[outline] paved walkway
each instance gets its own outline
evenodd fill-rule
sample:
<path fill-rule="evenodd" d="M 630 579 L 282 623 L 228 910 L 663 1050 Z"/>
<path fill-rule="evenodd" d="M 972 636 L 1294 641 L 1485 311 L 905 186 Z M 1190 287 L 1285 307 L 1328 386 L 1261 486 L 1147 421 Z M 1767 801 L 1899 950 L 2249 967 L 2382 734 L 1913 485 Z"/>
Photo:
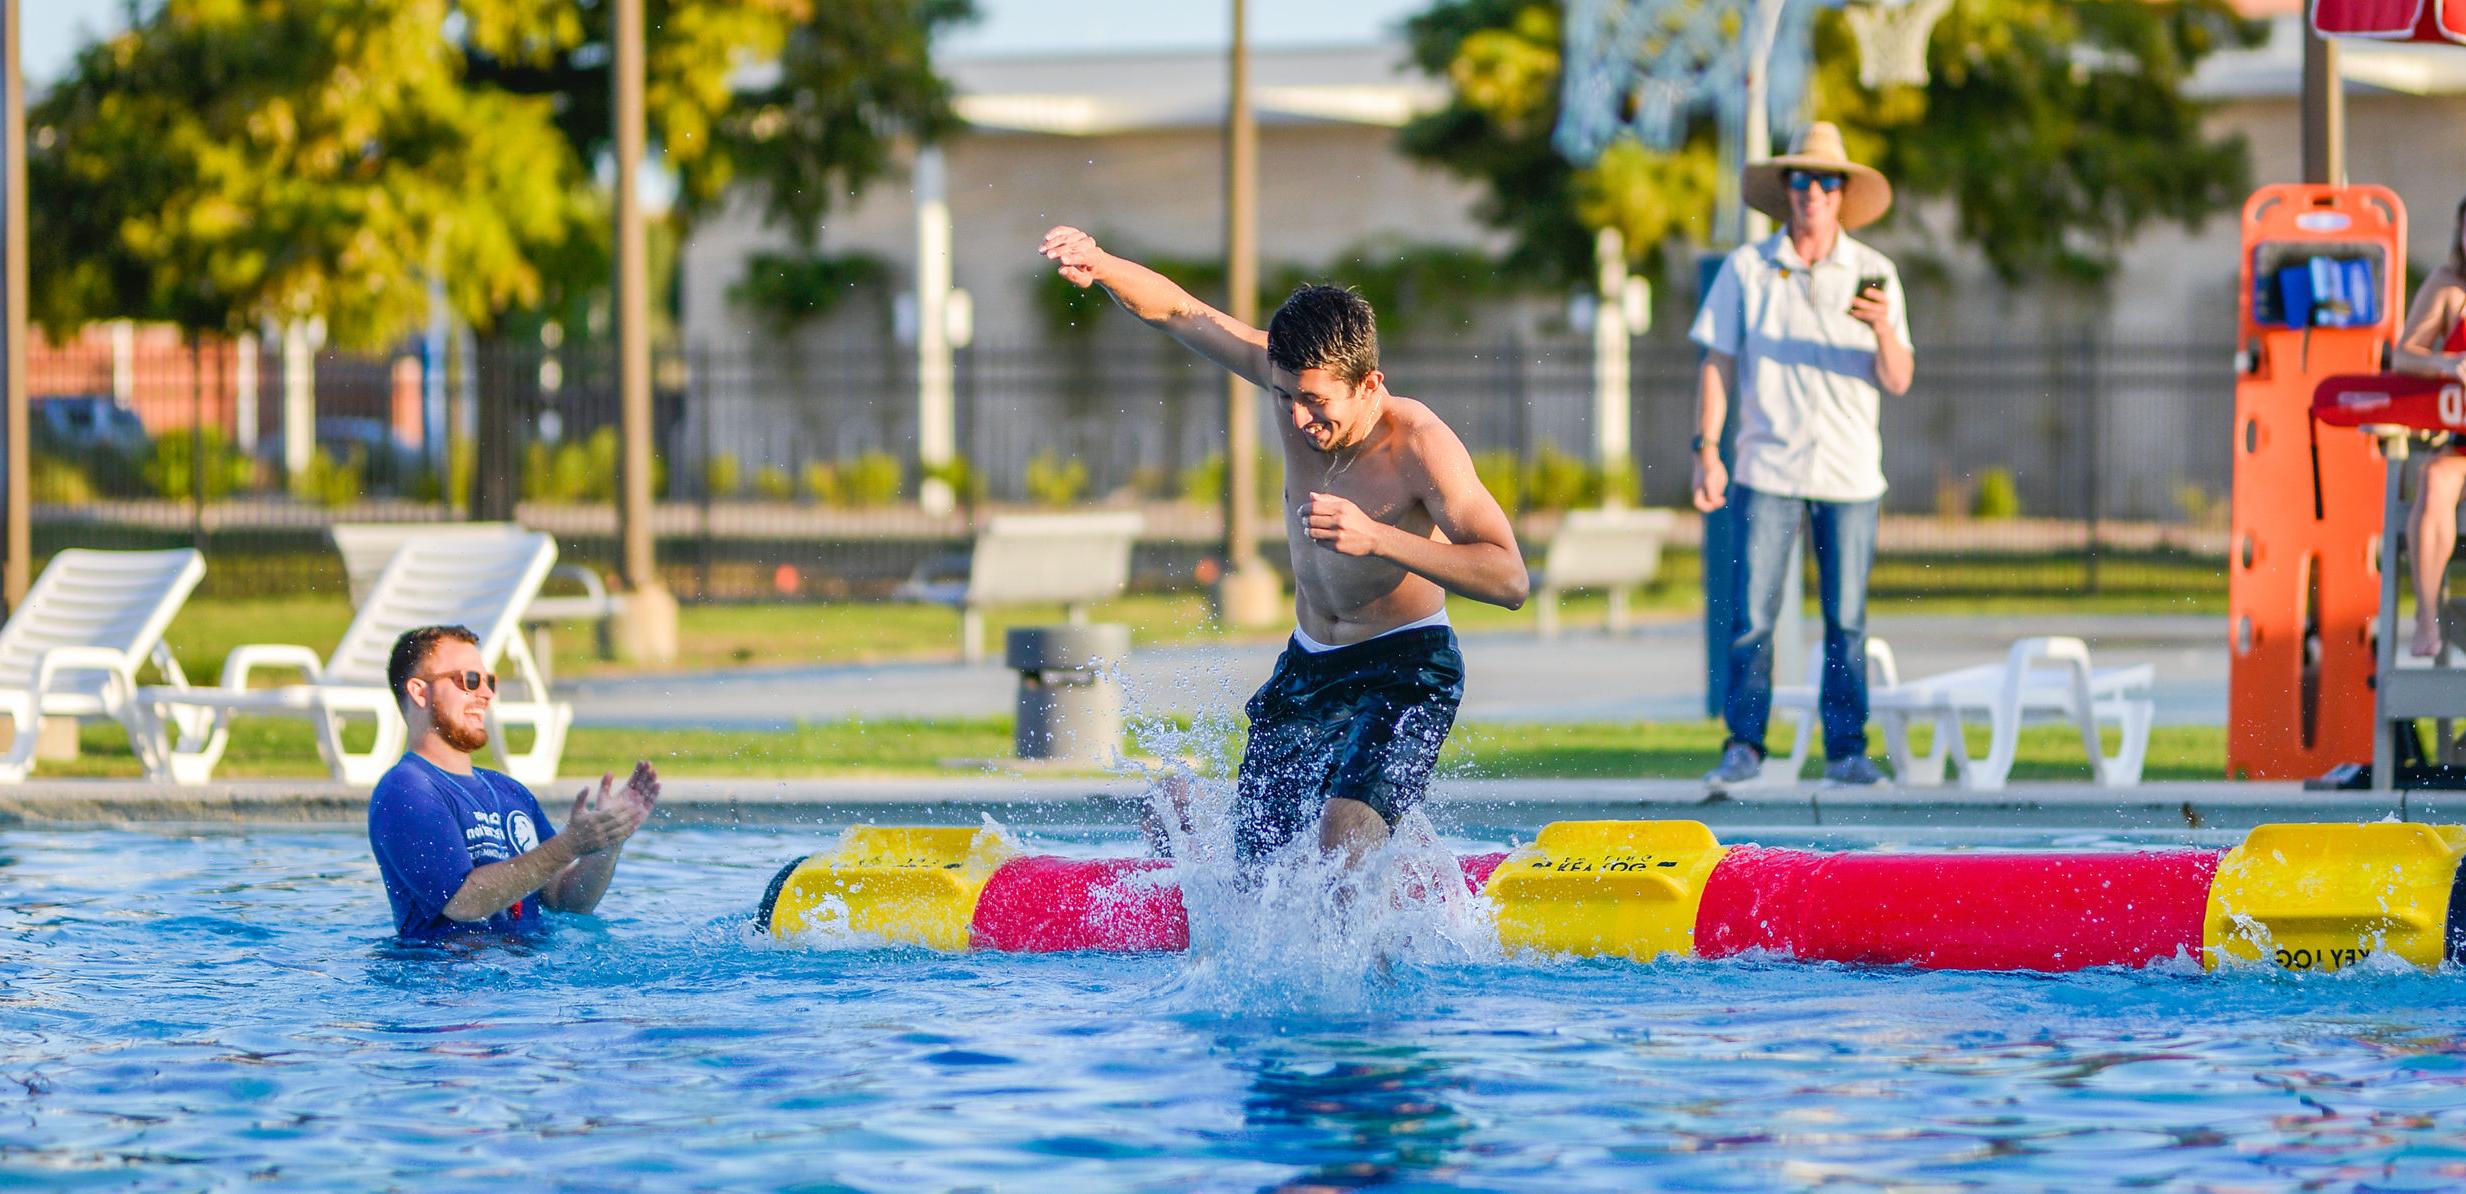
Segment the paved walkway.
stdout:
<path fill-rule="evenodd" d="M 996 661 L 983 666 L 925 662 L 864 666 L 753 669 L 576 682 L 563 687 L 584 725 L 785 729 L 799 723 L 869 718 L 984 717 L 1011 712 L 1017 679 Z M 1680 721 L 1702 717 L 1704 658 L 1700 625 L 1692 621 L 1648 624 L 1622 636 L 1575 627 L 1554 641 L 1519 632 L 1471 634 L 1464 641 L 1468 675 L 1464 719 L 1491 722 Z M 2072 634 L 2088 640 L 2100 665 L 2155 664 L 2159 723 L 2220 725 L 2225 722 L 2228 667 L 2224 620 L 2218 616 L 1944 616 L 1876 618 L 1869 629 L 1892 644 L 1904 676 L 1917 676 L 2002 658 L 2012 641 L 2033 635 Z M 1124 679 L 1133 709 L 1153 715 L 1236 709 L 1266 677 L 1281 645 L 1273 642 L 1135 650 Z"/>

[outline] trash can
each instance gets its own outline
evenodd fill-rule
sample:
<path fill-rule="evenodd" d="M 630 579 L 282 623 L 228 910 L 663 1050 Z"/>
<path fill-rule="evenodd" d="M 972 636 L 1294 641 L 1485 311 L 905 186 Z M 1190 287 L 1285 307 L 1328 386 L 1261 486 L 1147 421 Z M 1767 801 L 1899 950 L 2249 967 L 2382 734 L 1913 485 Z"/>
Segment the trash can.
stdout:
<path fill-rule="evenodd" d="M 1006 635 L 1006 661 L 1020 676 L 1016 708 L 1015 750 L 1018 758 L 1109 764 L 1119 757 L 1124 721 L 1124 702 L 1120 686 L 1113 673 L 1130 653 L 1130 632 L 1123 624 L 1090 624 L 1009 629 Z"/>

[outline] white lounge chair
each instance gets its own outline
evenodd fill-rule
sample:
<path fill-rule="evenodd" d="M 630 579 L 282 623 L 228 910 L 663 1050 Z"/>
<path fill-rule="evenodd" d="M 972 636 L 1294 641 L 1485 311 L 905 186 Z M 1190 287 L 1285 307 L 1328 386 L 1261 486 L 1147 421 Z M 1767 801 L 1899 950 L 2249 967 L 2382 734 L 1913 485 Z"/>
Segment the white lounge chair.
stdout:
<path fill-rule="evenodd" d="M 1901 785 L 1936 786 L 1945 783 L 1947 763 L 1964 788 L 1992 791 L 2004 787 L 2015 760 L 2019 730 L 2028 717 L 2054 717 L 2076 725 L 2097 784 L 2108 786 L 2137 785 L 2143 769 L 2155 710 L 2149 694 L 2155 669 L 2147 664 L 2114 668 L 2094 668 L 2087 645 L 2077 637 L 2029 637 L 2014 644 L 2003 664 L 1986 664 L 1892 685 L 1871 692 L 1871 706 Z M 1990 730 L 1990 750 L 1984 761 L 1970 758 L 1963 733 L 1967 721 L 1983 715 Z M 1909 744 L 1909 728 L 1916 721 L 1933 722 L 1934 732 L 1929 754 L 1915 757 Z M 2109 722 L 2121 730 L 2118 753 L 2105 755 L 2100 728 Z"/>
<path fill-rule="evenodd" d="M 14 736 L 0 763 L 0 782 L 20 782 L 31 770 L 44 718 L 109 718 L 123 725 L 140 760 L 153 770 L 157 739 L 140 704 L 136 673 L 151 658 L 170 687 L 186 685 L 186 678 L 162 640 L 167 627 L 205 572 L 201 556 L 193 549 L 129 552 L 69 549 L 55 555 L 0 631 L 0 711 L 9 718 Z"/>
<path fill-rule="evenodd" d="M 421 522 L 335 523 L 328 530 L 344 563 L 351 599 L 356 603 L 365 597 L 401 545 L 413 537 L 452 536 L 478 541 L 531 534 L 516 522 Z M 579 591 L 567 595 L 535 597 L 523 614 L 523 623 L 531 628 L 533 656 L 542 665 L 544 679 L 553 665 L 549 627 L 552 622 L 586 620 L 593 623 L 596 649 L 602 658 L 612 657 L 613 620 L 626 604 L 623 596 L 609 594 L 596 571 L 580 564 L 558 564 L 551 571 L 542 588 L 563 583 Z"/>
<path fill-rule="evenodd" d="M 550 700 L 536 662 L 520 632 L 520 619 L 554 563 L 556 548 L 550 536 L 534 533 L 481 540 L 458 536 L 411 539 L 396 551 L 330 658 L 322 661 L 307 647 L 273 644 L 238 646 L 225 661 L 220 688 L 147 688 L 141 696 L 163 749 L 155 778 L 190 784 L 207 782 L 227 746 L 230 717 L 241 714 L 308 718 L 317 726 L 320 751 L 337 780 L 371 785 L 398 759 L 407 735 L 385 675 L 393 645 L 403 632 L 424 625 L 461 624 L 477 634 L 483 663 L 502 674 L 489 732 L 504 771 L 527 784 L 553 781 L 572 716 L 571 706 Z M 342 741 L 346 717 L 365 717 L 376 725 L 376 743 L 365 752 L 349 752 Z M 306 682 L 271 688 L 251 688 L 252 672 L 267 668 L 300 670 Z M 505 742 L 508 726 L 531 726 L 536 732 L 531 748 L 515 754 Z M 170 742 L 172 721 L 188 710 L 205 712 Z"/>

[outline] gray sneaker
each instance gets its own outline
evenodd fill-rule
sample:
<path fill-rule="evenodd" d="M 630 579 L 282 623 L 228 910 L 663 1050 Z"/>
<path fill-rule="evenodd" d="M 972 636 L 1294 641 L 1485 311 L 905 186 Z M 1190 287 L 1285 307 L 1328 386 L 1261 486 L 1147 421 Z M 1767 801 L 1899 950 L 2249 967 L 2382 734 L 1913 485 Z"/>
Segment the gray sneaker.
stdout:
<path fill-rule="evenodd" d="M 1732 742 L 1725 746 L 1719 765 L 1705 775 L 1704 782 L 1716 788 L 1750 783 L 1761 777 L 1763 761 L 1750 746 L 1742 742 Z"/>
<path fill-rule="evenodd" d="M 1871 786 L 1886 782 L 1886 778 L 1872 759 L 1863 754 L 1828 761 L 1823 776 L 1825 784 L 1845 786 Z"/>

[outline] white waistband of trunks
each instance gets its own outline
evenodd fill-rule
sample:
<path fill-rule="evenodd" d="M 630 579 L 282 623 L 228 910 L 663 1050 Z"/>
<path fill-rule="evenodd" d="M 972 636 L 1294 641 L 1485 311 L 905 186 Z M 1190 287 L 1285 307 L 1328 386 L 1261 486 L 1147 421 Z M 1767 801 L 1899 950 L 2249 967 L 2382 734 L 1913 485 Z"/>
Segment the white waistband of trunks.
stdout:
<path fill-rule="evenodd" d="M 1395 627 L 1362 641 L 1366 642 L 1413 630 L 1429 627 L 1451 625 L 1446 608 L 1442 606 L 1440 610 L 1430 616 Z M 1315 639 L 1297 626 L 1292 638 L 1305 652 L 1315 654 L 1337 649 L 1341 646 L 1358 644 L 1328 644 Z"/>

